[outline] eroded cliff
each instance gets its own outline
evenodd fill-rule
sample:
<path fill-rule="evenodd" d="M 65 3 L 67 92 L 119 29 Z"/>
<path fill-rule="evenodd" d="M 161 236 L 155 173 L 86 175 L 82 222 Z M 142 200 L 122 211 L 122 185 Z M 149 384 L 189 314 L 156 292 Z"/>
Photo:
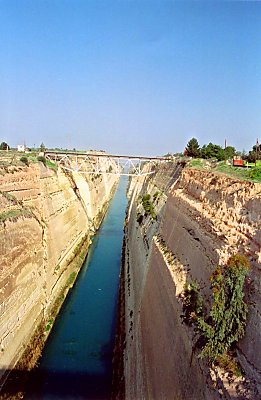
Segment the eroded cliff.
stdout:
<path fill-rule="evenodd" d="M 141 178 L 132 181 L 129 190 L 130 203 L 125 231 L 125 243 L 123 255 L 121 298 L 125 305 L 121 309 L 121 340 L 118 344 L 124 352 L 123 366 L 125 387 L 121 384 L 115 397 L 119 399 L 124 396 L 128 399 L 217 399 L 221 398 L 254 399 L 260 398 L 261 347 L 260 290 L 261 235 L 260 231 L 261 199 L 261 184 L 240 181 L 210 172 L 191 169 L 182 169 L 179 165 L 171 165 L 161 167 L 153 177 Z M 197 280 L 200 284 L 206 307 L 211 304 L 210 287 L 210 277 L 216 265 L 224 265 L 230 256 L 238 252 L 245 255 L 250 262 L 251 268 L 245 289 L 249 310 L 246 334 L 237 347 L 237 356 L 243 371 L 243 377 L 232 377 L 220 368 L 211 369 L 205 360 L 199 359 L 195 346 L 195 333 L 192 327 L 187 326 L 181 317 L 183 312 L 182 299 L 184 284 Z"/>
<path fill-rule="evenodd" d="M 10 370 L 15 369 L 26 370 L 32 368 L 40 353 L 42 347 L 67 292 L 74 281 L 86 255 L 92 236 L 99 226 L 118 181 L 117 175 L 86 175 L 47 168 L 41 163 L 28 166 L 5 167 L 0 173 L 0 252 L 1 256 L 0 269 L 0 344 L 1 348 L 0 361 L 1 382 L 3 383 Z"/>

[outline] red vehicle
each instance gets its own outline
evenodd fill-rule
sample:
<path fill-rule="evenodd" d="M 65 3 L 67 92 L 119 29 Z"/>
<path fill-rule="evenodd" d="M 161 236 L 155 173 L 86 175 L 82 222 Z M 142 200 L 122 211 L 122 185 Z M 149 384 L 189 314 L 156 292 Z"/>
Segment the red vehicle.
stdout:
<path fill-rule="evenodd" d="M 241 159 L 233 159 L 233 166 L 240 167 L 244 167 L 244 161 Z"/>

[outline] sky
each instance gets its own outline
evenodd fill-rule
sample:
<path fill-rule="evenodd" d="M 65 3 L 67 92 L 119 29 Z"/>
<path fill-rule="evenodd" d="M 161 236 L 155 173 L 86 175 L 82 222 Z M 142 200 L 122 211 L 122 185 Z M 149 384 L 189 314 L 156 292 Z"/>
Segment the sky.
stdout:
<path fill-rule="evenodd" d="M 224 146 L 224 141 L 240 150 L 249 151 L 261 135 L 261 2 L 182 1 L 126 0 L 0 0 L 0 142 L 5 141 L 12 146 L 24 143 L 29 147 L 38 146 L 43 142 L 49 148 L 69 148 L 102 150 L 119 154 L 158 155 L 183 151 L 189 139 L 196 136 L 201 146 L 210 142 Z"/>

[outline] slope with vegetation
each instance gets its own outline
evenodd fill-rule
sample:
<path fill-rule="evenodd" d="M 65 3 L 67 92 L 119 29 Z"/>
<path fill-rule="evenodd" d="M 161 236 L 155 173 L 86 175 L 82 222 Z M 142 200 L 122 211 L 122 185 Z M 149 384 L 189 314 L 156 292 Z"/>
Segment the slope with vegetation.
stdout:
<path fill-rule="evenodd" d="M 126 220 L 121 292 L 122 306 L 120 315 L 121 331 L 119 335 L 118 354 L 123 353 L 122 367 L 125 380 L 119 388 L 114 390 L 114 399 L 152 398 L 212 400 L 221 399 L 247 399 L 256 400 L 261 395 L 261 356 L 259 343 L 261 339 L 260 299 L 261 289 L 260 282 L 261 242 L 260 221 L 261 209 L 261 185 L 255 182 L 243 181 L 210 170 L 186 168 L 182 170 L 181 163 L 160 168 L 153 177 L 132 179 L 129 189 L 130 204 Z M 151 214 L 152 210 L 157 214 L 155 219 Z"/>

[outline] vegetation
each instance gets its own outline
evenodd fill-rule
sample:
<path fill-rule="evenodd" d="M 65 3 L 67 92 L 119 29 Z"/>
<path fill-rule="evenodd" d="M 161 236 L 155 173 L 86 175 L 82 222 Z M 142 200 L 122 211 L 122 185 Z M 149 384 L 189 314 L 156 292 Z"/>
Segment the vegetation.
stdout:
<path fill-rule="evenodd" d="M 24 156 L 23 155 L 20 159 L 21 163 L 22 162 L 27 166 L 29 166 L 29 162 L 28 157 Z"/>
<path fill-rule="evenodd" d="M 192 138 L 188 143 L 186 147 L 187 153 L 188 156 L 195 157 L 199 157 L 200 155 L 200 149 L 198 141 L 196 138 Z"/>
<path fill-rule="evenodd" d="M 153 218 L 151 219 L 156 219 L 156 214 L 155 212 L 153 203 L 150 201 L 151 197 L 151 195 L 150 194 L 146 194 L 142 196 L 142 204 L 144 209 L 145 215 L 146 216 L 150 215 Z"/>
<path fill-rule="evenodd" d="M 43 156 L 38 156 L 37 159 L 40 163 L 41 161 L 46 167 L 46 161 L 47 161 L 45 157 Z"/>
<path fill-rule="evenodd" d="M 215 159 L 219 161 L 231 159 L 235 156 L 240 156 L 243 160 L 247 160 L 250 163 L 256 163 L 256 161 L 261 160 L 261 145 L 257 142 L 249 152 L 248 157 L 245 150 L 241 151 L 243 152 L 236 151 L 235 147 L 231 146 L 227 146 L 223 149 L 220 145 L 211 143 L 205 144 L 200 148 L 198 141 L 195 137 L 189 140 L 189 141 L 186 147 L 186 155 L 194 158 L 198 158 L 200 157 L 204 159 Z"/>
<path fill-rule="evenodd" d="M 211 162 L 207 160 L 201 159 L 193 159 L 188 162 L 186 166 L 190 168 L 205 169 L 210 169 L 215 172 L 222 173 L 228 175 L 237 179 L 261 182 L 261 164 L 256 167 L 249 168 L 235 167 L 227 164 L 223 161 L 219 162 Z"/>
<path fill-rule="evenodd" d="M 257 166 L 259 167 L 255 167 L 250 169 L 248 174 L 251 179 L 256 181 L 261 182 L 261 166 Z"/>
<path fill-rule="evenodd" d="M 156 191 L 153 195 L 153 202 L 154 202 L 159 198 L 160 194 L 160 192 Z"/>
<path fill-rule="evenodd" d="M 203 300 L 199 292 L 199 287 L 194 283 L 185 288 L 183 296 L 183 310 L 184 314 L 182 317 L 185 322 L 189 324 L 195 324 L 196 328 L 200 335 L 201 351 L 199 357 L 207 357 L 211 363 L 213 363 L 228 354 L 232 346 L 244 335 L 247 315 L 247 306 L 244 300 L 244 282 L 249 269 L 249 262 L 244 256 L 237 254 L 231 256 L 224 268 L 217 266 L 211 277 L 212 299 L 212 306 L 209 315 L 206 315 L 203 305 Z"/>
<path fill-rule="evenodd" d="M 5 142 L 1 142 L 0 146 L 0 150 L 6 150 L 10 149 L 10 146 Z"/>
<path fill-rule="evenodd" d="M 203 145 L 202 150 L 201 148 L 200 154 L 202 158 L 207 159 L 214 158 L 220 161 L 220 160 L 224 160 L 225 156 L 224 154 L 224 150 L 221 146 L 214 144 L 210 143 L 207 145 Z"/>
<path fill-rule="evenodd" d="M 46 325 L 45 330 L 47 332 L 50 330 L 52 325 L 53 325 L 54 319 L 55 318 L 51 318 Z"/>
<path fill-rule="evenodd" d="M 0 222 L 3 222 L 7 220 L 12 220 L 19 217 L 19 216 L 30 217 L 32 216 L 32 211 L 28 209 L 19 209 L 15 210 L 5 211 L 1 213 L 0 214 Z"/>
<path fill-rule="evenodd" d="M 198 316 L 202 316 L 203 310 L 203 300 L 199 292 L 199 287 L 198 282 L 194 281 L 190 284 L 185 284 L 183 296 L 182 301 L 183 299 L 183 313 L 185 313 L 181 315 L 183 322 L 190 326 L 194 323 L 196 323 Z"/>
<path fill-rule="evenodd" d="M 44 152 L 46 148 L 43 142 L 42 144 L 41 142 L 40 147 L 40 151 L 43 152 Z"/>
<path fill-rule="evenodd" d="M 252 150 L 250 151 L 249 152 L 247 159 L 248 161 L 252 163 L 256 163 L 257 160 L 261 160 L 261 145 L 257 144 L 253 146 Z"/>
<path fill-rule="evenodd" d="M 72 272 L 66 282 L 66 286 L 71 286 L 73 283 L 76 277 L 77 273 L 75 272 L 76 271 Z"/>
<path fill-rule="evenodd" d="M 160 191 L 159 193 L 158 191 L 153 194 L 153 199 L 151 203 L 151 195 L 149 194 L 144 194 L 143 196 L 139 196 L 138 201 L 138 203 L 142 204 L 143 210 L 144 211 L 139 210 L 137 211 L 137 215 L 136 219 L 139 224 L 141 224 L 143 220 L 143 216 L 144 217 L 150 216 L 152 219 L 156 219 L 157 218 L 154 206 L 154 204 L 152 203 L 156 202 L 160 195 Z"/>

